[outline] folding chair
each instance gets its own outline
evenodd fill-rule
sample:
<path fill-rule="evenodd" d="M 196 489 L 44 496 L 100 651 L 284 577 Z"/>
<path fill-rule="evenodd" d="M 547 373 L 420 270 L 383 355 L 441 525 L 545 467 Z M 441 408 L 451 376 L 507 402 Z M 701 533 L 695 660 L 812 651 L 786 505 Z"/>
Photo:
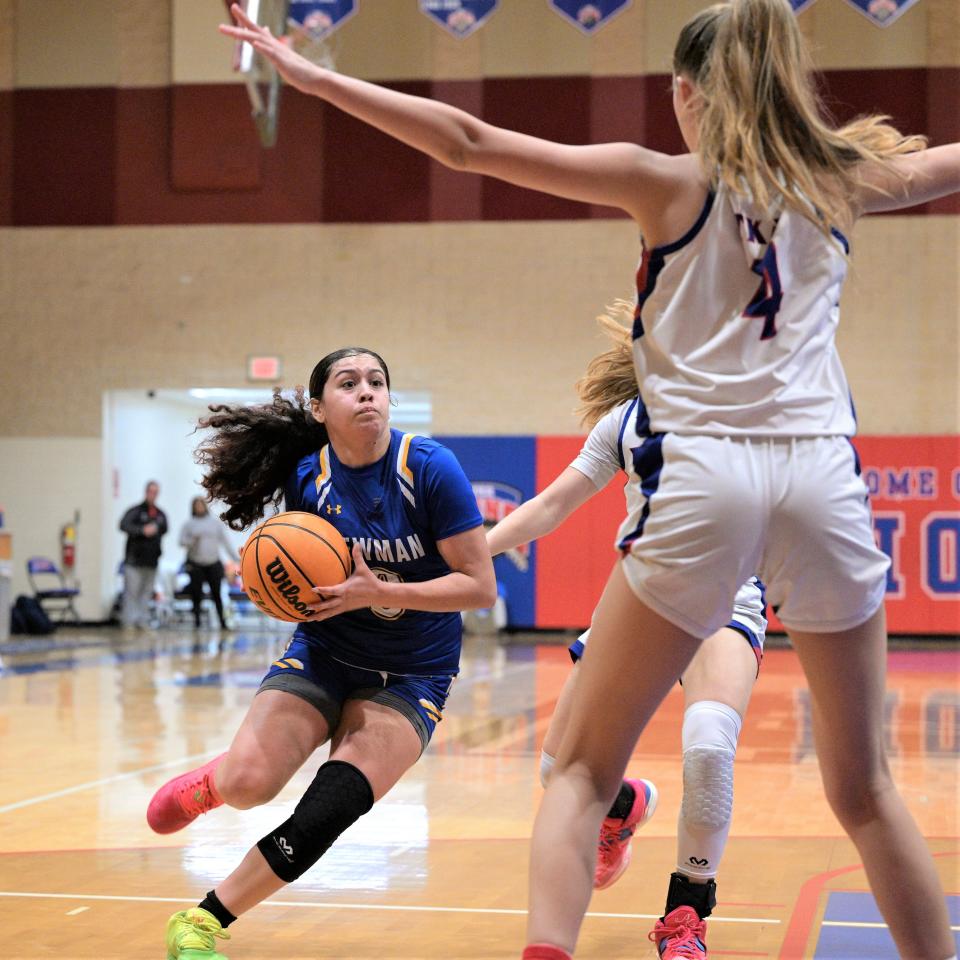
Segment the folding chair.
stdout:
<path fill-rule="evenodd" d="M 57 622 L 65 622 L 68 616 L 75 622 L 79 622 L 81 618 L 74 605 L 74 599 L 80 595 L 80 588 L 68 586 L 61 570 L 52 560 L 46 557 L 31 557 L 26 562 L 27 576 L 35 598 L 49 615 L 58 613 Z"/>

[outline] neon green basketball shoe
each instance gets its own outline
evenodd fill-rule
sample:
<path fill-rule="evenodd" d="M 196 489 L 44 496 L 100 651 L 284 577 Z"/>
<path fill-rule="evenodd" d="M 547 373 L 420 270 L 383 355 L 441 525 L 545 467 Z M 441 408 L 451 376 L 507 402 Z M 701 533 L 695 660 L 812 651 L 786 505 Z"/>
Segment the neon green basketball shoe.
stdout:
<path fill-rule="evenodd" d="M 230 934 L 222 928 L 220 922 L 208 911 L 198 907 L 173 914 L 168 922 L 166 932 L 167 960 L 228 960 L 225 956 L 215 951 L 215 938 L 230 939 Z"/>

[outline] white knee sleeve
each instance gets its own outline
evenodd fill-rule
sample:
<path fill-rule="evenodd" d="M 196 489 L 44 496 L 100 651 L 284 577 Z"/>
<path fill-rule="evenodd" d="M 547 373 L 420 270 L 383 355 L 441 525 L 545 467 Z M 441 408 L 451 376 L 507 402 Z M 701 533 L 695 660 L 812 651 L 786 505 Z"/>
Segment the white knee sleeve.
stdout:
<path fill-rule="evenodd" d="M 551 773 L 556 761 L 556 758 L 542 750 L 540 758 L 540 780 L 541 784 L 545 789 Z"/>
<path fill-rule="evenodd" d="M 716 876 L 729 832 L 733 801 L 733 764 L 742 720 L 738 713 L 727 705 L 712 701 L 699 701 L 690 705 L 684 714 L 683 733 L 683 796 L 678 825 L 678 871 L 694 879 L 705 880 Z"/>

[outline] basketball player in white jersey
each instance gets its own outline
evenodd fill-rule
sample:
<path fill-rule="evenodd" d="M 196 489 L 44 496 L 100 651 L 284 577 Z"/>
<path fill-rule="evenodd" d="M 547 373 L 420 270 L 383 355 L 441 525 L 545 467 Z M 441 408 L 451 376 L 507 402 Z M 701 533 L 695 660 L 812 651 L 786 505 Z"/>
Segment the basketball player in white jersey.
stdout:
<path fill-rule="evenodd" d="M 683 798 L 679 814 L 676 870 L 670 876 L 664 914 L 653 930 L 663 955 L 682 950 L 689 939 L 687 919 L 693 909 L 699 925 L 716 907 L 716 879 L 729 832 L 733 805 L 733 766 L 742 722 L 759 670 L 767 628 L 763 585 L 753 576 L 738 589 L 729 622 L 705 640 L 681 678 L 685 705 L 682 729 Z M 629 330 L 620 320 L 632 320 L 633 306 L 621 301 L 599 320 L 614 345 L 590 361 L 585 376 L 577 383 L 582 421 L 591 428 L 580 453 L 542 492 L 525 502 L 486 533 L 493 556 L 549 534 L 618 475 L 626 474 L 625 493 L 628 517 L 638 516 L 647 500 L 636 464 L 643 464 L 652 440 L 644 402 L 637 396 Z M 654 813 L 658 796 L 655 785 L 643 779 L 625 779 L 602 824 L 593 885 L 596 890 L 611 886 L 629 866 L 633 833 Z M 542 784 L 546 787 L 568 720 L 576 686 L 577 669 L 571 671 L 561 692 L 543 742 L 540 770 Z M 575 663 L 584 655 L 589 629 L 568 648 Z"/>
<path fill-rule="evenodd" d="M 571 147 L 495 127 L 456 108 L 330 72 L 300 57 L 233 6 L 234 25 L 221 32 L 252 43 L 292 85 L 342 109 L 455 169 L 478 173 L 586 203 L 620 207 L 636 220 L 644 242 L 633 336 L 637 379 L 659 447 L 651 450 L 647 503 L 618 539 L 625 556 L 615 565 L 595 614 L 570 721 L 534 827 L 526 960 L 563 960 L 571 955 L 591 893 L 598 833 L 641 730 L 704 640 L 728 621 L 737 587 L 756 571 L 802 662 L 811 689 L 815 738 L 827 799 L 861 856 L 873 893 L 902 956 L 940 960 L 957 954 L 934 861 L 889 774 L 882 738 L 886 635 L 883 601 L 886 560 L 874 544 L 866 493 L 849 440 L 855 424 L 834 340 L 838 299 L 847 268 L 845 236 L 861 214 L 907 207 L 960 191 L 960 143 L 926 149 L 923 139 L 906 137 L 875 116 L 833 130 L 821 117 L 801 36 L 788 0 L 731 0 L 704 10 L 683 26 L 674 53 L 674 108 L 689 153 L 671 157 L 628 143 Z M 697 941 L 701 924 L 689 916 L 689 942 Z"/>

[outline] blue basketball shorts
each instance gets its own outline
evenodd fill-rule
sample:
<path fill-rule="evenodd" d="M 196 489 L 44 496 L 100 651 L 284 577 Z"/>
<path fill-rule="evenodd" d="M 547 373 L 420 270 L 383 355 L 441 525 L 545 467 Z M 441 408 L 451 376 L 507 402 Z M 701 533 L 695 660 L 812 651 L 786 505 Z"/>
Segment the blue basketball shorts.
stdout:
<path fill-rule="evenodd" d="M 332 735 L 339 724 L 344 704 L 350 699 L 363 699 L 382 704 L 398 711 L 411 722 L 425 749 L 441 716 L 456 674 L 422 675 L 401 674 L 358 667 L 339 660 L 315 643 L 293 637 L 282 655 L 273 662 L 262 680 L 258 693 L 265 690 L 281 690 L 299 697 L 314 706 L 326 719 Z"/>

